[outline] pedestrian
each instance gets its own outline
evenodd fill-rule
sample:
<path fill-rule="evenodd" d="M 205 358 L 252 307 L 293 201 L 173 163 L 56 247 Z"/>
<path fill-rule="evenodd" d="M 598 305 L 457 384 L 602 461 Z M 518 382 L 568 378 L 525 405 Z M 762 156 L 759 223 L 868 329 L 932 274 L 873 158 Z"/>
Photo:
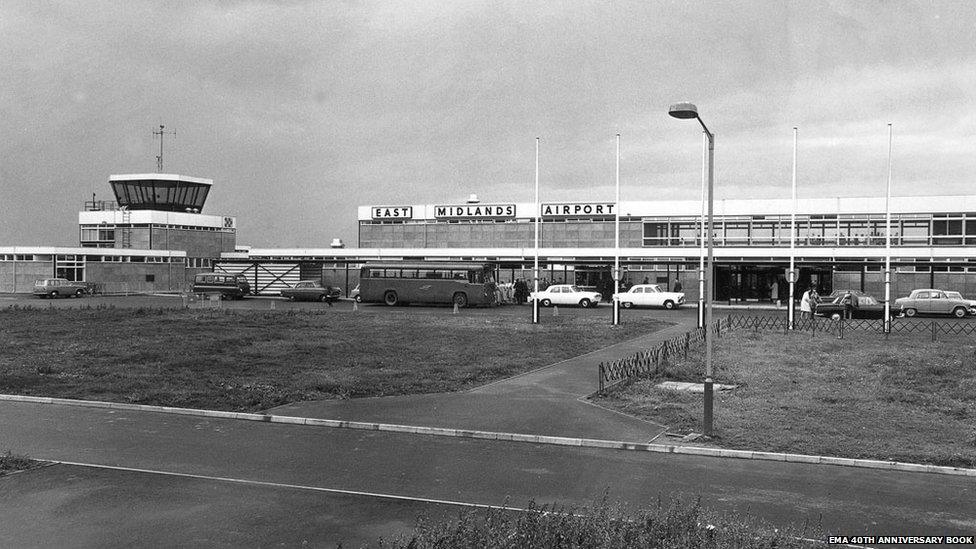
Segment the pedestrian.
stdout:
<path fill-rule="evenodd" d="M 809 299 L 810 307 L 811 318 L 813 318 L 816 314 L 817 307 L 820 300 L 819 295 L 815 287 L 811 287 L 809 295 Z"/>
<path fill-rule="evenodd" d="M 779 289 L 778 282 L 775 278 L 771 283 L 770 290 L 770 297 L 771 303 L 776 304 L 778 300 L 779 296 Z"/>
<path fill-rule="evenodd" d="M 649 284 L 649 278 L 645 276 L 643 280 L 642 284 Z"/>
<path fill-rule="evenodd" d="M 528 286 L 525 280 L 521 278 L 518 278 L 514 285 L 515 299 L 517 304 L 521 305 L 527 302 L 528 294 Z"/>
<path fill-rule="evenodd" d="M 845 320 L 851 319 L 852 315 L 854 298 L 851 292 L 847 291 L 841 301 L 844 307 L 844 316 Z"/>
<path fill-rule="evenodd" d="M 673 287 L 673 291 L 676 292 L 680 292 L 684 289 L 680 281 L 679 277 L 675 276 L 675 281 Z"/>
<path fill-rule="evenodd" d="M 811 292 L 809 288 L 803 292 L 801 299 L 800 305 L 801 315 L 801 319 L 812 318 L 811 296 Z"/>

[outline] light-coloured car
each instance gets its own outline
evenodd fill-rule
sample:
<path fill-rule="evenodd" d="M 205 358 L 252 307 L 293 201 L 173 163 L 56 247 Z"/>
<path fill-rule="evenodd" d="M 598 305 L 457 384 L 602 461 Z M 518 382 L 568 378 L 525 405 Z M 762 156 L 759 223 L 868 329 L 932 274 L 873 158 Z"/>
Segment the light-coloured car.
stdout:
<path fill-rule="evenodd" d="M 630 308 L 635 306 L 656 307 L 662 307 L 666 309 L 674 309 L 681 306 L 685 303 L 685 294 L 682 292 L 670 292 L 663 290 L 658 284 L 639 284 L 633 286 L 626 292 L 614 294 L 614 299 L 618 299 L 624 308 Z"/>
<path fill-rule="evenodd" d="M 362 299 L 360 293 L 360 286 L 358 283 L 351 291 L 349 295 L 354 300 L 358 303 L 362 303 Z"/>
<path fill-rule="evenodd" d="M 64 297 L 80 297 L 89 292 L 89 288 L 87 284 L 83 282 L 76 282 L 61 278 L 36 279 L 33 288 L 33 295 L 43 298 L 47 297 L 51 298 Z"/>
<path fill-rule="evenodd" d="M 597 292 L 587 291 L 582 290 L 573 285 L 565 284 L 557 284 L 550 286 L 544 290 L 531 293 L 529 299 L 538 299 L 541 306 L 548 307 L 554 305 L 579 305 L 580 307 L 587 308 L 598 305 L 602 298 L 601 294 Z"/>
<path fill-rule="evenodd" d="M 971 309 L 976 309 L 976 300 L 969 299 L 962 296 L 960 292 L 954 291 L 945 291 L 946 295 L 951 299 L 956 299 L 968 302 Z"/>
<path fill-rule="evenodd" d="M 976 314 L 976 310 L 973 309 L 968 300 L 950 298 L 945 291 L 936 289 L 916 289 L 907 297 L 895 299 L 895 306 L 901 310 L 906 317 L 913 317 L 919 314 L 946 314 L 961 318 L 969 315 Z"/>

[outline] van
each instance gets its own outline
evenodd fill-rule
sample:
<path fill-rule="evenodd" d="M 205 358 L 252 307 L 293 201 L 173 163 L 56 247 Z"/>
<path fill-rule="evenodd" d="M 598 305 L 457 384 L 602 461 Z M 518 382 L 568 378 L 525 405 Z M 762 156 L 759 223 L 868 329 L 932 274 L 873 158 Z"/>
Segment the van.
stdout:
<path fill-rule="evenodd" d="M 243 275 L 216 273 L 202 273 L 195 275 L 192 289 L 193 293 L 219 293 L 222 299 L 241 299 L 246 295 L 250 294 L 250 286 L 246 279 Z"/>

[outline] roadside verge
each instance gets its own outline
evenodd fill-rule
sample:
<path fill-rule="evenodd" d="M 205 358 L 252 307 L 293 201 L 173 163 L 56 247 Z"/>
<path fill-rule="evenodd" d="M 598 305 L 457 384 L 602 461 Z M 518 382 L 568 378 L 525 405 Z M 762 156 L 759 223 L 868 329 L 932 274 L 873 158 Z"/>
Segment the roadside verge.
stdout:
<path fill-rule="evenodd" d="M 747 459 L 866 468 L 895 471 L 976 477 L 976 469 L 971 469 L 899 462 L 810 455 L 738 450 L 644 443 L 486 431 L 322 419 L 251 413 L 244 413 L 96 401 L 13 395 L 0 395 L 0 400 L 18 402 L 159 413 L 282 424 L 428 435 L 592 448 L 680 454 L 721 458 Z"/>

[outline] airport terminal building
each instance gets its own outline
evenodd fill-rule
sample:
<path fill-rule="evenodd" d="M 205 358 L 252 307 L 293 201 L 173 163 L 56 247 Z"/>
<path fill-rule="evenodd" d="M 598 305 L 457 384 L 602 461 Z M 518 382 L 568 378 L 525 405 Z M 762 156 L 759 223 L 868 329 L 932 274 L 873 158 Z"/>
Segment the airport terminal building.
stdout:
<path fill-rule="evenodd" d="M 0 292 L 29 292 L 34 279 L 55 276 L 88 282 L 108 291 L 186 291 L 195 273 L 212 271 L 245 275 L 255 293 L 271 295 L 302 280 L 317 279 L 348 292 L 357 284 L 360 266 L 371 261 L 443 261 L 493 264 L 498 282 L 509 282 L 519 277 L 531 279 L 536 249 L 536 203 L 515 202 L 479 202 L 476 197 L 444 204 L 378 204 L 358 207 L 358 246 L 345 248 L 340 242 L 300 249 L 258 249 L 238 245 L 236 217 L 202 213 L 213 182 L 207 179 L 170 174 L 129 174 L 109 177 L 115 201 L 89 201 L 78 215 L 78 247 L 0 246 Z M 690 302 L 698 299 L 697 273 L 701 251 L 701 201 L 569 202 L 544 202 L 538 206 L 540 279 L 605 289 L 612 284 L 617 214 L 619 218 L 619 255 L 624 278 L 631 283 L 652 282 L 670 288 L 679 279 Z M 835 289 L 859 289 L 882 296 L 885 247 L 885 198 L 806 198 L 796 202 L 795 254 L 799 288 L 816 286 L 822 294 Z M 893 295 L 905 295 L 914 288 L 936 287 L 976 296 L 976 197 L 972 196 L 892 197 L 891 244 Z M 786 299 L 791 244 L 790 231 L 794 203 L 790 199 L 742 200 L 716 200 L 714 212 L 715 269 L 714 292 L 716 300 L 733 303 Z"/>
<path fill-rule="evenodd" d="M 217 267 L 240 272 L 285 265 L 293 271 L 315 271 L 320 265 L 328 283 L 351 289 L 363 261 L 465 261 L 497 264 L 501 283 L 520 277 L 531 278 L 535 252 L 535 203 L 482 203 L 473 198 L 460 204 L 387 204 L 358 207 L 358 247 L 353 249 L 250 249 L 245 253 L 225 254 Z M 797 200 L 795 253 L 799 287 L 817 286 L 821 293 L 851 288 L 882 296 L 885 249 L 885 198 L 827 198 Z M 976 196 L 895 197 L 891 199 L 893 294 L 906 295 L 912 288 L 933 287 L 958 290 L 965 295 L 976 295 L 976 260 L 971 251 L 976 244 Z M 787 299 L 792 200 L 723 200 L 715 202 L 715 299 L 732 303 L 769 300 L 774 285 L 780 299 Z M 628 201 L 620 203 L 620 258 L 624 277 L 632 283 L 648 281 L 670 287 L 679 279 L 690 300 L 697 300 L 697 271 L 700 257 L 701 203 L 697 201 Z M 598 288 L 612 280 L 617 205 L 611 202 L 545 202 L 540 205 L 540 278 Z"/>

